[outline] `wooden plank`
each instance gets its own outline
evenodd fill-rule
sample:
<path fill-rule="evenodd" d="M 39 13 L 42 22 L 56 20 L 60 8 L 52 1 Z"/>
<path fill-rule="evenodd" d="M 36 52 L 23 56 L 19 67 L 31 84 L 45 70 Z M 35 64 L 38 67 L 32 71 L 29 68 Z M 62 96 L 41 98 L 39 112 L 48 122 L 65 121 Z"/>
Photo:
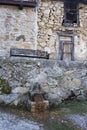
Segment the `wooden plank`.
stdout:
<path fill-rule="evenodd" d="M 70 44 L 64 43 L 64 53 L 71 53 L 71 42 Z"/>
<path fill-rule="evenodd" d="M 71 2 L 82 3 L 87 4 L 87 0 L 62 0 L 62 1 L 66 2 L 70 2 L 73 3 Z M 59 1 L 60 1 L 61 0 L 59 0 Z"/>
<path fill-rule="evenodd" d="M 10 51 L 10 56 L 14 56 L 25 57 L 38 58 L 40 58 L 49 59 L 49 55 L 46 51 L 36 50 L 25 49 L 11 48 Z"/>
<path fill-rule="evenodd" d="M 30 7 L 36 7 L 36 3 L 37 5 L 36 1 L 31 1 L 33 0 L 29 1 L 17 0 L 18 1 L 14 0 L 0 0 L 0 5 L 6 5 L 17 6 Z"/>

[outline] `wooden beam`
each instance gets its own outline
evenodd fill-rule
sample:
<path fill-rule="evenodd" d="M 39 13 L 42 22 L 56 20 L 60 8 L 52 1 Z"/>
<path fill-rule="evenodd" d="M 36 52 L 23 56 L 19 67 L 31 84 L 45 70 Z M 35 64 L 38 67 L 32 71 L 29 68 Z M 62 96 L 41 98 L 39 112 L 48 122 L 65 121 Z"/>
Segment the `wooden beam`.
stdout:
<path fill-rule="evenodd" d="M 59 1 L 69 2 L 73 3 L 71 2 L 82 3 L 87 4 L 87 0 L 61 0 Z"/>
<path fill-rule="evenodd" d="M 36 1 L 32 1 L 32 0 L 31 1 L 17 0 L 0 0 L 0 5 L 8 5 L 13 6 L 26 7 L 36 7 L 37 4 Z"/>
<path fill-rule="evenodd" d="M 49 55 L 46 51 L 36 50 L 25 49 L 11 48 L 10 51 L 10 56 L 21 57 L 25 57 L 38 58 L 49 59 Z"/>

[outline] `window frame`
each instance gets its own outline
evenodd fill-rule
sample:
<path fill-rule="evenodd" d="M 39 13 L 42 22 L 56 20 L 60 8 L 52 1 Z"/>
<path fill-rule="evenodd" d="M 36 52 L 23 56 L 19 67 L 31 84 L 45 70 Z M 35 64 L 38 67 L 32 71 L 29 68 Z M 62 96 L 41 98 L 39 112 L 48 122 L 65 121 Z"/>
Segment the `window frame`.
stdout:
<path fill-rule="evenodd" d="M 69 2 L 67 1 L 68 2 L 64 1 L 64 14 L 63 23 L 61 23 L 65 26 L 70 27 L 78 27 L 79 25 L 79 3 L 77 2 L 71 2 L 73 3 Z M 68 4 L 72 3 L 71 4 L 74 3 L 75 4 L 77 5 L 77 10 L 76 8 L 77 14 L 77 22 L 76 23 L 66 22 L 68 21 L 67 18 L 66 14 L 67 16 L 67 11 L 66 4 L 70 3 Z M 72 21 L 73 21 L 73 20 L 72 19 Z"/>

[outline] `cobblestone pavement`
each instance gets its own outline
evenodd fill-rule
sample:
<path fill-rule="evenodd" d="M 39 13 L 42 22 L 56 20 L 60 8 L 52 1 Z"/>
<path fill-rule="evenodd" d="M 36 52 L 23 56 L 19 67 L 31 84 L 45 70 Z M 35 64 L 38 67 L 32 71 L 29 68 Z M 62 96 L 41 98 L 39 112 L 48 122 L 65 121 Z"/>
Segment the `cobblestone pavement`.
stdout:
<path fill-rule="evenodd" d="M 73 124 L 81 128 L 81 130 L 87 130 L 87 114 L 79 115 L 80 114 L 76 115 L 69 115 L 68 118 Z"/>
<path fill-rule="evenodd" d="M 43 124 L 40 124 L 36 122 L 32 121 L 29 120 L 23 117 L 18 116 L 8 113 L 0 112 L 0 130 L 45 130 L 43 128 Z"/>

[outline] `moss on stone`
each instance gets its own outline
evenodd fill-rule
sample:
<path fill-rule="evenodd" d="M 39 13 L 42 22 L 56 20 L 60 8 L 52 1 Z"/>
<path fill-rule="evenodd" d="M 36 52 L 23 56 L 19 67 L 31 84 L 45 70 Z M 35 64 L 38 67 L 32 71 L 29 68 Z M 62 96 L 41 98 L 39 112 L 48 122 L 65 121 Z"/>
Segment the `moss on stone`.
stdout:
<path fill-rule="evenodd" d="M 0 78 L 0 86 L 4 86 L 2 85 L 7 84 L 7 81 L 5 79 L 1 78 Z"/>
<path fill-rule="evenodd" d="M 19 103 L 18 101 L 17 108 L 20 109 L 26 110 L 26 106 L 25 102 L 21 101 Z"/>
<path fill-rule="evenodd" d="M 7 79 L 0 78 L 0 87 L 2 88 L 1 91 L 3 94 L 10 94 L 12 89 L 9 85 L 9 83 L 5 80 Z"/>
<path fill-rule="evenodd" d="M 5 94 L 10 94 L 12 89 L 11 88 L 10 86 L 3 86 L 2 89 L 2 93 Z"/>

